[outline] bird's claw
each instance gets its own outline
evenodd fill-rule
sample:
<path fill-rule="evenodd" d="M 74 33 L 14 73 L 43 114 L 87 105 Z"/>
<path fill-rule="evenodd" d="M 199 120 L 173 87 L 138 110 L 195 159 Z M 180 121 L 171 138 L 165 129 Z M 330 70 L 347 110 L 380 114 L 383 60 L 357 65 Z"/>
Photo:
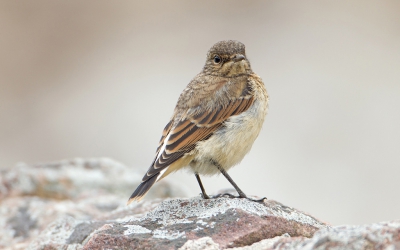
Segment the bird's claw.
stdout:
<path fill-rule="evenodd" d="M 229 193 L 224 193 L 220 194 L 214 195 L 212 196 L 213 200 L 215 198 L 227 197 L 226 196 L 229 198 L 244 198 L 242 197 L 233 195 Z"/>
<path fill-rule="evenodd" d="M 246 196 L 244 197 L 239 195 L 237 196 L 233 195 L 229 193 L 224 193 L 220 194 L 214 195 L 213 196 L 205 198 L 206 199 L 212 199 L 225 197 L 226 198 L 244 198 L 249 200 L 255 202 L 263 203 L 265 199 L 266 201 L 267 199 L 268 198 L 264 197 L 260 199 L 253 199 Z"/>
<path fill-rule="evenodd" d="M 264 197 L 260 199 L 256 199 L 248 198 L 247 196 L 247 199 L 251 201 L 263 203 L 266 199 L 267 201 L 267 199 L 268 198 Z"/>

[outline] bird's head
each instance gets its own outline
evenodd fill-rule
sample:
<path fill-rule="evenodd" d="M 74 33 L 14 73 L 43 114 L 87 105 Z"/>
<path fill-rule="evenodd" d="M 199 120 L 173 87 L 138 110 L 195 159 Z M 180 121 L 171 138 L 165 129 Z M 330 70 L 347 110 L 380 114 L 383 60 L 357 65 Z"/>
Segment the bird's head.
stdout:
<path fill-rule="evenodd" d="M 206 63 L 203 69 L 203 73 L 208 75 L 212 75 L 226 77 L 232 77 L 240 75 L 248 74 L 252 73 L 249 61 L 246 57 L 245 50 L 245 46 L 240 42 L 232 40 L 228 40 L 226 41 L 221 41 L 213 45 L 209 51 L 208 51 Z"/>

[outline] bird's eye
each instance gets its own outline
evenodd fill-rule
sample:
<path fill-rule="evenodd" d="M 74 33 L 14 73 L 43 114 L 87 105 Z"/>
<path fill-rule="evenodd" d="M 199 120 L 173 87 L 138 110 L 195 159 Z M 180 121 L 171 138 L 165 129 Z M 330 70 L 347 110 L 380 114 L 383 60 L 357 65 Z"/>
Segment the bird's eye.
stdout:
<path fill-rule="evenodd" d="M 217 64 L 221 63 L 221 58 L 217 55 L 215 56 L 214 57 L 214 63 Z"/>

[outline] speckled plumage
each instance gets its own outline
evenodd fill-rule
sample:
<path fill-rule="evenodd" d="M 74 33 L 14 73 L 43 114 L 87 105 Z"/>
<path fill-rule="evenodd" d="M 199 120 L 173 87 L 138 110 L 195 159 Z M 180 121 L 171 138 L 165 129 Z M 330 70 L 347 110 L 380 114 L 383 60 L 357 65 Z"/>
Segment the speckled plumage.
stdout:
<path fill-rule="evenodd" d="M 260 77 L 253 73 L 245 53 L 245 47 L 241 42 L 229 40 L 216 43 L 207 53 L 207 59 L 203 70 L 188 85 L 183 91 L 180 96 L 170 121 L 164 129 L 154 160 L 139 186 L 132 195 L 128 203 L 141 199 L 155 182 L 173 172 L 183 168 L 189 168 L 196 174 L 204 196 L 207 197 L 200 181 L 199 175 L 213 175 L 221 172 L 227 177 L 227 170 L 240 162 L 249 151 L 260 131 L 268 108 L 268 94 Z M 245 197 L 244 193 L 230 180 L 241 196 Z"/>

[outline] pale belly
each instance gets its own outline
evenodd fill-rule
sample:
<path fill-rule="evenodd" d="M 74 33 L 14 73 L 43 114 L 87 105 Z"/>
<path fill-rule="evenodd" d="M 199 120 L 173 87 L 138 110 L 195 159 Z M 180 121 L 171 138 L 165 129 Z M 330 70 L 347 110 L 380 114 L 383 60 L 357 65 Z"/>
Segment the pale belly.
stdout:
<path fill-rule="evenodd" d="M 213 162 L 217 162 L 222 167 L 227 170 L 239 163 L 250 150 L 262 127 L 267 111 L 267 99 L 259 99 L 254 102 L 252 106 L 248 110 L 241 114 L 230 118 L 225 122 L 223 127 L 216 131 L 208 140 L 199 142 L 194 152 L 194 158 L 189 164 L 192 171 L 196 172 L 203 175 L 212 175 L 220 173 L 220 172 L 214 164 Z"/>

